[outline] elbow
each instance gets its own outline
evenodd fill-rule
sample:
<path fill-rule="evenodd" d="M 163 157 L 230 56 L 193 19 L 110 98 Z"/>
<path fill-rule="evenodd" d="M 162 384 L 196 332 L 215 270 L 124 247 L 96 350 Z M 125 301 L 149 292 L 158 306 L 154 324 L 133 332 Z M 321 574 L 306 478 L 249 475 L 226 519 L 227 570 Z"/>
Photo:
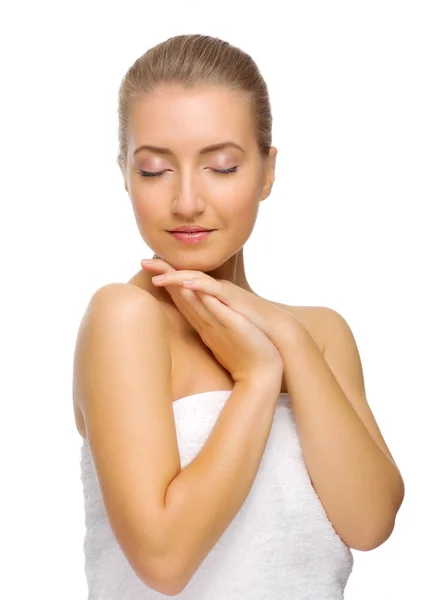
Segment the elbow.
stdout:
<path fill-rule="evenodd" d="M 377 521 L 368 528 L 364 528 L 364 533 L 360 532 L 357 540 L 353 540 L 347 545 L 356 550 L 364 552 L 374 550 L 386 542 L 393 532 L 395 526 L 396 512 L 394 512 L 388 519 L 384 519 L 381 524 Z"/>
<path fill-rule="evenodd" d="M 363 539 L 362 544 L 360 541 L 357 545 L 353 546 L 356 550 L 363 551 L 370 551 L 379 547 L 387 541 L 393 532 L 395 525 L 396 513 L 380 526 L 372 526 L 370 530 L 366 534 Z"/>
<path fill-rule="evenodd" d="M 150 580 L 155 579 L 157 583 L 157 587 L 155 589 L 166 595 L 173 596 L 182 593 L 188 585 L 196 571 L 195 565 L 191 566 L 189 562 L 182 559 L 173 558 L 169 557 L 169 559 L 162 562 L 162 567 L 156 571 L 156 575 L 150 571 Z"/>
<path fill-rule="evenodd" d="M 141 575 L 142 581 L 150 588 L 158 592 L 168 596 L 174 596 L 182 592 L 188 582 L 185 577 L 184 561 L 181 556 L 178 556 L 176 551 L 177 545 L 169 539 L 167 543 L 162 544 L 156 548 L 157 552 L 144 553 L 144 557 L 141 563 L 143 566 Z M 158 548 L 161 547 L 161 552 Z"/>
<path fill-rule="evenodd" d="M 183 540 L 176 522 L 180 522 L 178 518 L 173 520 L 169 517 L 166 525 L 163 530 L 164 534 L 160 543 L 157 543 L 157 551 L 155 555 L 150 554 L 149 559 L 143 560 L 143 581 L 149 587 L 167 596 L 175 596 L 181 593 L 189 583 L 191 576 L 188 576 L 189 571 L 187 562 L 188 552 L 184 558 L 181 549 L 187 546 L 176 542 L 179 540 Z"/>
<path fill-rule="evenodd" d="M 185 586 L 181 585 L 180 582 L 174 579 L 169 579 L 165 581 L 157 591 L 158 591 L 164 595 L 169 596 L 176 596 L 180 594 L 184 590 Z"/>
<path fill-rule="evenodd" d="M 175 568 L 170 560 L 158 560 L 154 565 L 151 561 L 147 567 L 143 569 L 141 580 L 147 587 L 167 596 L 175 596 L 182 592 L 186 585 L 182 577 L 182 571 Z"/>
<path fill-rule="evenodd" d="M 190 580 L 188 577 L 183 576 L 183 572 L 176 573 L 175 571 L 168 571 L 167 575 L 162 579 L 161 592 L 162 593 L 169 596 L 174 596 L 179 594 L 183 592 L 187 586 Z"/>
<path fill-rule="evenodd" d="M 362 551 L 368 551 L 376 549 L 387 541 L 393 532 L 397 515 L 404 499 L 405 489 L 404 483 L 402 478 L 399 474 L 398 483 L 392 496 L 392 498 L 389 511 L 385 511 L 389 514 L 387 518 L 384 513 L 381 526 L 379 523 L 379 519 L 377 526 L 373 525 L 364 537 L 364 543 L 356 545 L 355 549 Z"/>
<path fill-rule="evenodd" d="M 194 574 L 194 570 L 184 568 L 183 562 L 178 564 L 175 560 L 174 564 L 170 561 L 168 566 L 165 570 L 166 574 L 163 580 L 163 593 L 171 596 L 179 594 L 183 592 L 191 580 Z"/>
<path fill-rule="evenodd" d="M 394 522 L 393 525 L 383 530 L 372 532 L 361 542 L 360 542 L 352 547 L 358 551 L 365 552 L 370 551 L 376 549 L 388 540 L 392 533 L 394 528 Z"/>
<path fill-rule="evenodd" d="M 175 523 L 168 518 L 162 522 L 162 527 L 156 527 L 162 533 L 155 541 L 145 545 L 142 559 L 139 563 L 142 565 L 141 574 L 141 579 L 146 586 L 166 596 L 174 596 L 179 594 L 184 588 L 186 584 L 183 581 L 183 574 L 184 570 L 182 557 L 178 556 L 177 547 L 177 528 Z"/>

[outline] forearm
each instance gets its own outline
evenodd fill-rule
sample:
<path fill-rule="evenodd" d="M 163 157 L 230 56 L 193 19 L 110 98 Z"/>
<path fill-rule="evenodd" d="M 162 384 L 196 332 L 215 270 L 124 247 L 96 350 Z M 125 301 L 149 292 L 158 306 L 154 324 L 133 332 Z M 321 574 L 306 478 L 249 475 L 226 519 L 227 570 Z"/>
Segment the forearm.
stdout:
<path fill-rule="evenodd" d="M 375 442 L 342 390 L 316 343 L 306 330 L 301 326 L 293 328 L 279 346 L 285 365 L 284 375 L 308 471 L 313 485 L 333 526 L 345 543 L 354 548 L 366 549 L 377 540 L 387 539 L 393 526 L 402 482 L 399 471 Z"/>
<path fill-rule="evenodd" d="M 257 473 L 271 429 L 277 401 L 280 394 L 281 379 L 280 375 L 268 377 L 262 376 L 252 381 L 237 383 L 222 410 L 205 444 L 193 461 L 184 468 L 168 487 L 165 500 L 169 550 L 168 554 L 172 572 L 179 573 L 179 578 L 187 582 L 229 525 L 246 499 Z"/>

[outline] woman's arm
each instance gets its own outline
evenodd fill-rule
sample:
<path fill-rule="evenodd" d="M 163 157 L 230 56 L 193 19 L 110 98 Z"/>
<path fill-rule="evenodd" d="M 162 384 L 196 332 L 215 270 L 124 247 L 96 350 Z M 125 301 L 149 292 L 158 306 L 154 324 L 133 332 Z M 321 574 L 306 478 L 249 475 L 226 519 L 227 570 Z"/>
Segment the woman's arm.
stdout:
<path fill-rule="evenodd" d="M 382 544 L 392 534 L 396 516 L 404 498 L 404 482 L 383 438 L 365 397 L 362 369 L 356 343 L 348 324 L 335 310 L 321 307 L 322 326 L 326 335 L 324 356 L 304 325 L 294 316 L 291 327 L 282 332 L 278 346 L 284 361 L 284 374 L 306 462 L 312 483 L 336 531 L 347 545 L 358 550 L 371 550 Z"/>

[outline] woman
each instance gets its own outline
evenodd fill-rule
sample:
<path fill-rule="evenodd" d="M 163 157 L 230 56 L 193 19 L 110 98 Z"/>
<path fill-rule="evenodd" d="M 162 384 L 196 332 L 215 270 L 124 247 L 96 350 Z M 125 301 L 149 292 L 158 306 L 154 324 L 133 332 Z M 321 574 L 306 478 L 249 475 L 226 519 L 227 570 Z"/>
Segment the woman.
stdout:
<path fill-rule="evenodd" d="M 182 599 L 342 598 L 353 564 L 352 548 L 367 550 L 377 547 L 390 536 L 404 493 L 402 478 L 366 402 L 358 350 L 348 325 L 338 313 L 324 307 L 293 307 L 263 299 L 250 288 L 244 271 L 243 246 L 252 233 L 261 201 L 269 196 L 275 176 L 276 148 L 271 145 L 271 111 L 266 85 L 251 56 L 219 39 L 198 34 L 173 37 L 149 50 L 134 63 L 121 83 L 119 99 L 119 163 L 141 236 L 155 254 L 126 284 L 108 284 L 94 293 L 79 328 L 74 365 L 74 399 L 78 431 L 83 437 L 82 464 L 86 519 L 85 556 L 89 598 L 107 600 L 148 599 L 174 595 Z M 207 233 L 172 233 L 197 226 Z"/>

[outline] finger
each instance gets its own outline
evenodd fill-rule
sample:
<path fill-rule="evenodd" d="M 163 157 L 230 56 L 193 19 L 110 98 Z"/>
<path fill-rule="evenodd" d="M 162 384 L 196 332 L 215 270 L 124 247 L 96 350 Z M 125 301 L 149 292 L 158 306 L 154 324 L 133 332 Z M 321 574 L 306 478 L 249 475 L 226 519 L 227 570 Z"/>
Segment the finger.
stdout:
<path fill-rule="evenodd" d="M 219 325 L 230 328 L 239 326 L 245 317 L 221 301 L 215 296 L 204 293 L 198 293 L 203 304 L 209 309 L 210 313 L 216 320 Z"/>
<path fill-rule="evenodd" d="M 215 327 L 220 325 L 219 317 L 212 310 L 213 304 L 207 303 L 201 301 L 204 296 L 211 295 L 214 297 L 218 295 L 224 297 L 225 295 L 219 293 L 219 289 L 223 287 L 222 283 L 204 274 L 202 278 L 200 277 L 194 279 L 190 286 L 197 289 L 186 288 L 185 282 L 179 282 L 183 272 L 168 273 L 163 281 L 170 284 L 165 286 L 177 307 L 191 325 L 201 334 L 202 328 L 210 326 Z M 184 294 L 185 291 L 191 291 L 194 295 L 198 290 L 201 295 L 197 294 L 194 296 Z M 220 298 L 219 302 L 228 306 L 227 298 Z M 187 301 L 184 305 L 182 302 L 183 298 Z"/>
<path fill-rule="evenodd" d="M 153 262 L 147 264 L 142 260 L 142 266 L 150 267 L 164 276 L 160 280 L 152 278 L 153 283 L 166 289 L 177 307 L 189 323 L 200 333 L 206 326 L 219 326 L 220 322 L 210 309 L 210 305 L 206 306 L 201 300 L 201 297 L 193 291 L 190 295 L 184 292 L 186 284 L 179 283 L 188 280 L 190 276 L 194 281 L 189 284 L 189 288 L 195 288 L 207 294 L 217 294 L 221 297 L 220 302 L 224 302 L 227 306 L 227 299 L 223 291 L 223 285 L 215 279 L 199 271 L 182 270 L 178 271 L 170 267 L 167 262 L 161 259 L 154 259 Z"/>
<path fill-rule="evenodd" d="M 175 269 L 163 259 L 143 259 L 141 262 L 141 267 L 147 271 L 162 272 L 171 271 L 175 271 Z"/>
<path fill-rule="evenodd" d="M 169 293 L 173 301 L 176 308 L 191 325 L 195 328 L 196 324 L 195 319 L 196 319 L 195 312 L 196 309 L 194 305 L 197 300 L 196 293 L 189 290 L 185 290 L 189 293 L 187 295 L 183 294 L 183 289 L 178 288 L 175 286 L 169 286 Z"/>
<path fill-rule="evenodd" d="M 216 316 L 211 309 L 212 304 L 206 304 L 203 300 L 209 295 L 202 293 L 200 294 L 192 290 L 181 287 L 171 286 L 175 288 L 175 294 L 174 301 L 180 311 L 188 321 L 200 334 L 209 327 L 219 327 L 220 324 Z"/>
<path fill-rule="evenodd" d="M 156 277 L 152 278 L 152 283 L 159 286 L 167 286 L 174 283 L 179 284 L 190 289 L 199 290 L 217 297 L 224 304 L 229 305 L 229 297 L 232 292 L 226 281 L 221 281 L 213 278 L 202 272 L 181 270 L 166 273 L 162 273 L 159 279 Z"/>
<path fill-rule="evenodd" d="M 207 294 L 217 298 L 222 304 L 229 306 L 228 299 L 224 283 L 210 277 L 195 277 L 190 280 L 183 280 L 182 283 L 183 287 Z"/>

